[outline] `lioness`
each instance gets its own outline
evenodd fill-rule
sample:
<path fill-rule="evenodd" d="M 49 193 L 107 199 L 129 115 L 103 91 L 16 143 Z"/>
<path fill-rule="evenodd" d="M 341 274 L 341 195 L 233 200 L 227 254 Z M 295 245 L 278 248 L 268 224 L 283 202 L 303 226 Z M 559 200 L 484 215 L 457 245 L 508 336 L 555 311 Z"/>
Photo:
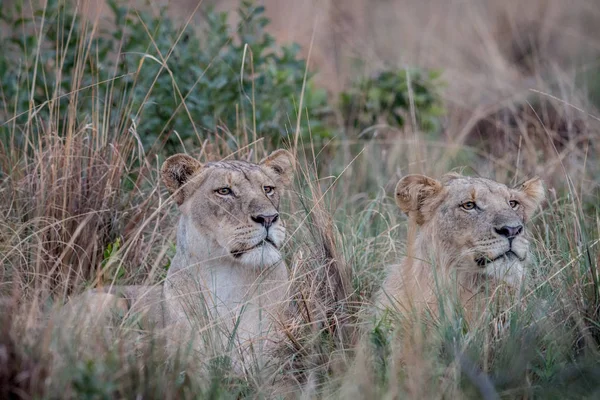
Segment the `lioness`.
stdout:
<path fill-rule="evenodd" d="M 418 227 L 418 233 L 409 231 L 409 244 L 408 253 L 401 265 L 391 268 L 377 299 L 379 305 L 406 311 L 413 308 L 437 312 L 439 290 L 454 290 L 469 315 L 469 305 L 486 290 L 490 291 L 502 283 L 510 287 L 518 287 L 525 275 L 530 256 L 525 224 L 544 198 L 542 182 L 536 178 L 527 181 L 518 188 L 513 189 L 492 180 L 448 174 L 439 181 L 423 175 L 408 175 L 401 179 L 396 186 L 395 199 L 400 209 L 407 214 L 414 228 Z"/>
<path fill-rule="evenodd" d="M 232 347 L 243 356 L 248 346 L 262 347 L 264 343 L 255 343 L 259 338 L 269 339 L 275 329 L 272 317 L 278 316 L 286 300 L 288 273 L 280 252 L 285 236 L 285 228 L 279 213 L 280 196 L 283 190 L 292 180 L 294 160 L 292 155 L 284 150 L 276 150 L 257 164 L 241 161 L 222 161 L 203 164 L 188 155 L 178 154 L 167 159 L 161 169 L 161 178 L 173 196 L 182 214 L 178 224 L 176 254 L 172 260 L 164 285 L 151 287 L 135 286 L 108 288 L 87 294 L 88 300 L 80 302 L 93 314 L 107 306 L 129 315 L 139 315 L 144 329 L 165 329 L 168 342 L 172 344 L 186 343 L 192 333 L 201 336 L 210 330 L 218 332 L 209 339 L 217 344 Z"/>

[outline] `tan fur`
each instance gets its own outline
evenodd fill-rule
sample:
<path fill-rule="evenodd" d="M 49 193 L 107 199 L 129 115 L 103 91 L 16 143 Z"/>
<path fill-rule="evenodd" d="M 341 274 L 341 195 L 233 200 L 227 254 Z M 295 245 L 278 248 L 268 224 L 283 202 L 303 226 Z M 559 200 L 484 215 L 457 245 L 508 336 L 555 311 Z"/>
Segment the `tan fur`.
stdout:
<path fill-rule="evenodd" d="M 184 201 L 180 205 L 181 215 L 177 240 L 178 252 L 172 261 L 164 287 L 164 298 L 166 303 L 165 322 L 179 332 L 202 334 L 209 326 L 224 346 L 232 336 L 237 349 L 242 352 L 253 344 L 257 351 L 263 346 L 253 342 L 260 337 L 272 339 L 274 330 L 273 318 L 278 317 L 287 297 L 288 272 L 279 252 L 285 238 L 285 227 L 278 217 L 268 229 L 255 220 L 261 216 L 278 216 L 280 196 L 284 188 L 290 183 L 293 171 L 293 158 L 287 151 L 278 150 L 257 164 L 238 161 L 223 161 L 194 166 L 195 174 L 175 189 L 175 194 L 184 192 Z M 168 187 L 178 180 L 178 164 L 191 165 L 192 161 L 185 158 L 174 159 L 170 157 L 162 168 L 162 177 Z M 231 188 L 232 195 L 217 194 L 219 188 Z M 271 193 L 265 193 L 265 187 L 273 188 Z M 180 337 L 186 341 L 186 334 Z"/>
<path fill-rule="evenodd" d="M 535 178 L 514 189 L 488 179 L 467 177 L 456 174 L 448 174 L 440 181 L 421 175 L 410 175 L 403 178 L 397 184 L 395 195 L 398 205 L 409 217 L 409 232 L 418 230 L 415 239 L 408 244 L 407 255 L 400 265 L 392 266 L 376 300 L 381 307 L 395 309 L 405 312 L 428 309 L 435 315 L 438 311 L 438 294 L 448 290 L 457 295 L 468 316 L 478 298 L 501 287 L 518 288 L 526 274 L 526 268 L 530 261 L 529 244 L 524 226 L 544 197 L 541 181 Z M 522 231 L 511 239 L 506 236 L 506 227 L 515 228 L 522 225 Z M 472 211 L 464 208 L 472 206 L 465 202 L 474 202 L 477 206 Z M 519 202 L 515 208 L 510 205 L 511 200 Z"/>
<path fill-rule="evenodd" d="M 278 215 L 280 195 L 292 179 L 294 160 L 290 153 L 279 149 L 257 164 L 240 161 L 220 161 L 203 165 L 193 158 L 183 154 L 174 155 L 166 160 L 161 170 L 161 178 L 177 203 L 181 212 L 177 235 L 177 252 L 172 260 L 164 285 L 152 287 L 143 286 L 110 288 L 95 292 L 89 292 L 76 302 L 84 307 L 83 312 L 103 324 L 107 323 L 107 316 L 115 312 L 138 316 L 143 329 L 164 328 L 169 344 L 187 344 L 192 338 L 197 343 L 212 342 L 210 346 L 194 346 L 194 348 L 228 349 L 233 344 L 234 351 L 242 359 L 250 356 L 249 350 L 260 352 L 277 338 L 275 318 L 279 317 L 287 300 L 288 273 L 280 253 L 285 237 L 285 228 Z"/>

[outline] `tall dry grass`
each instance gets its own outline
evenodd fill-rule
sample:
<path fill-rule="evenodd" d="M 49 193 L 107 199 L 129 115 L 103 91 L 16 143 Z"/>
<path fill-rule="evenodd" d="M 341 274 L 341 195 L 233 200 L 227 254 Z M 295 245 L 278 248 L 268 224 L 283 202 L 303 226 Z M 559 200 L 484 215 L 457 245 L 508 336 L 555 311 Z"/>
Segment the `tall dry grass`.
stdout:
<path fill-rule="evenodd" d="M 402 48 L 412 48 L 403 41 L 423 37 L 422 57 L 427 63 L 446 69 L 450 84 L 445 96 L 449 109 L 444 136 L 432 138 L 411 130 L 393 131 L 382 140 L 361 141 L 343 133 L 323 149 L 311 143 L 285 144 L 300 159 L 296 181 L 283 207 L 289 236 L 284 251 L 293 281 L 291 302 L 294 316 L 282 325 L 287 337 L 281 348 L 281 379 L 287 385 L 278 391 L 290 397 L 408 397 L 412 398 L 593 397 L 600 386 L 598 358 L 600 291 L 598 271 L 600 250 L 598 117 L 575 86 L 569 67 L 558 63 L 545 70 L 535 67 L 550 56 L 534 53 L 534 70 L 527 79 L 508 84 L 513 68 L 502 46 L 515 42 L 512 27 L 499 36 L 486 28 L 489 10 L 468 3 L 442 14 L 434 1 L 417 9 L 396 2 L 392 22 L 413 35 L 400 35 Z M 140 353 L 129 350 L 126 333 L 97 357 L 85 357 L 75 342 L 59 347 L 47 322 L 50 310 L 86 288 L 114 284 L 161 283 L 174 250 L 176 210 L 159 181 L 158 171 L 162 157 L 159 146 L 145 152 L 126 106 L 113 108 L 110 102 L 97 101 L 92 115 L 78 115 L 78 92 L 66 94 L 72 112 L 59 116 L 56 100 L 60 93 L 50 91 L 45 104 L 30 103 L 26 111 L 0 106 L 8 136 L 0 139 L 0 296 L 0 395 L 18 398 L 113 398 L 261 397 L 275 390 L 263 382 L 253 364 L 242 374 L 227 369 L 220 361 L 190 360 L 184 347 L 179 358 L 165 359 L 156 347 Z M 387 268 L 405 253 L 406 223 L 389 194 L 399 177 L 411 171 L 437 175 L 460 166 L 469 174 L 484 175 L 509 184 L 538 173 L 547 182 L 548 200 L 531 225 L 535 256 L 530 286 L 518 294 L 501 320 L 491 314 L 483 325 L 465 326 L 460 310 L 417 326 L 416 331 L 402 332 L 403 316 L 392 314 L 383 319 L 374 317 L 370 302 Z M 251 142 L 251 127 L 245 126 L 235 145 L 216 133 L 187 151 L 204 161 L 232 157 L 256 161 L 267 149 L 263 141 Z M 524 87 L 538 89 L 537 100 L 522 101 Z M 436 21 L 419 25 L 406 10 Z M 93 53 L 82 50 L 80 71 Z M 390 44 L 374 49 L 390 57 Z M 452 301 L 451 293 L 440 293 L 440 302 Z M 95 21 L 88 26 L 85 35 L 95 35 Z M 476 30 L 479 41 L 465 42 Z M 49 119 L 40 118 L 39 108 L 46 109 Z M 199 363 L 207 373 L 194 374 Z M 444 48 L 445 38 L 457 47 Z M 370 63 L 370 52 L 359 53 Z M 61 65 L 61 50 L 57 50 L 57 65 Z M 375 18 L 382 8 L 364 17 Z M 467 16 L 472 25 L 461 24 Z M 583 44 L 594 47 L 592 38 Z"/>

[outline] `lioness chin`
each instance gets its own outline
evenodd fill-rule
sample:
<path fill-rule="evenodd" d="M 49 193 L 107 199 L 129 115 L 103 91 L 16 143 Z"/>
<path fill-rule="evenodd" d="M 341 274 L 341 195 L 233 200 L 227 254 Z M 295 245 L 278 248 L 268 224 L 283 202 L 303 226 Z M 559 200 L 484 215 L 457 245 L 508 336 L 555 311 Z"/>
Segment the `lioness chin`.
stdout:
<path fill-rule="evenodd" d="M 444 292 L 456 294 L 470 321 L 476 318 L 479 312 L 477 301 L 501 286 L 511 289 L 518 288 L 526 276 L 527 268 L 531 258 L 525 225 L 544 197 L 542 182 L 536 178 L 523 183 L 519 188 L 510 188 L 492 180 L 448 174 L 440 181 L 421 175 L 409 175 L 401 179 L 396 186 L 395 199 L 400 209 L 407 214 L 414 229 L 418 229 L 413 243 L 409 240 L 408 253 L 400 265 L 391 267 L 376 300 L 380 307 L 396 309 L 404 313 L 427 310 L 436 316 L 440 303 L 439 294 Z"/>
<path fill-rule="evenodd" d="M 142 329 L 164 330 L 170 348 L 176 348 L 193 340 L 198 344 L 191 347 L 205 353 L 233 350 L 232 355 L 239 362 L 262 351 L 278 338 L 276 319 L 281 316 L 287 300 L 288 272 L 280 251 L 285 239 L 285 228 L 279 213 L 280 195 L 292 180 L 294 160 L 291 154 L 284 150 L 277 150 L 257 164 L 241 161 L 222 161 L 202 164 L 190 156 L 178 154 L 167 159 L 161 169 L 161 178 L 173 196 L 181 212 L 177 233 L 176 253 L 172 260 L 163 286 L 140 286 L 110 287 L 88 292 L 73 302 L 71 315 L 83 315 L 99 324 L 109 324 L 107 317 L 116 313 L 138 317 Z"/>

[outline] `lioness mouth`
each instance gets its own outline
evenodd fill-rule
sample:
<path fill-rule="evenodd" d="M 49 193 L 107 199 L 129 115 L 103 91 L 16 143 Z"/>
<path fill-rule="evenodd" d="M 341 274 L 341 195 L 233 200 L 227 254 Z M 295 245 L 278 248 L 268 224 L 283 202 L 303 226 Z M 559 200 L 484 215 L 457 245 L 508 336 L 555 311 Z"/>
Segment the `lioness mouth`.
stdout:
<path fill-rule="evenodd" d="M 512 256 L 516 258 L 520 261 L 522 262 L 526 259 L 525 258 L 521 258 L 515 253 L 511 250 L 510 250 L 505 253 L 502 254 L 495 258 L 491 259 L 487 257 L 482 257 L 478 258 L 475 260 L 476 264 L 480 267 L 484 267 L 488 264 L 492 263 L 502 258 Z"/>
<path fill-rule="evenodd" d="M 278 249 L 277 245 L 267 236 L 267 237 L 254 246 L 245 249 L 235 250 L 231 251 L 232 256 L 235 258 L 239 258 L 245 253 L 254 249 L 261 247 L 265 245 L 265 243 L 269 243 L 271 245 L 276 249 Z"/>

